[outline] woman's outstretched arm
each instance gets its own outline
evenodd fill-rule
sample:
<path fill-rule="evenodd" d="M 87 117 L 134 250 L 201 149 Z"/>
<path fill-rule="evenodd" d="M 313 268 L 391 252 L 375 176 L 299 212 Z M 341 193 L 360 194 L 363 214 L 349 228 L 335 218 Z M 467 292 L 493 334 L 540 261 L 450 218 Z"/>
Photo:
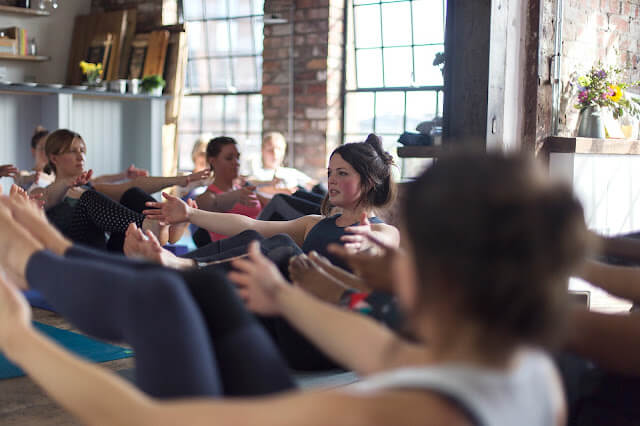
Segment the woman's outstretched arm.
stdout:
<path fill-rule="evenodd" d="M 249 259 L 234 260 L 233 265 L 236 270 L 229 273 L 229 277 L 239 288 L 239 293 L 251 311 L 264 315 L 281 315 L 325 353 L 342 365 L 364 375 L 374 373 L 386 368 L 426 362 L 428 354 L 423 347 L 412 344 L 400 338 L 387 328 L 364 316 L 324 303 L 297 287 L 289 285 L 280 274 L 275 265 L 260 253 L 258 245 L 253 243 L 249 247 Z"/>
<path fill-rule="evenodd" d="M 133 187 L 137 187 L 149 194 L 152 194 L 168 187 L 176 185 L 181 186 L 186 186 L 190 182 L 208 177 L 211 171 L 208 169 L 185 176 L 161 177 L 140 176 L 126 182 L 114 184 L 106 183 L 98 183 L 94 184 L 95 189 L 116 201 L 119 201 L 123 193 Z"/>
<path fill-rule="evenodd" d="M 187 221 L 205 229 L 224 235 L 234 235 L 247 230 L 255 230 L 265 237 L 269 237 L 281 233 L 288 234 L 299 246 L 303 243 L 307 230 L 317 222 L 320 216 L 306 216 L 290 221 L 266 221 L 256 220 L 243 215 L 227 213 L 210 212 L 188 206 L 185 202 L 176 197 L 163 193 L 164 203 L 148 202 L 147 206 L 152 207 L 142 212 L 147 216 L 170 224 L 181 223 Z"/>

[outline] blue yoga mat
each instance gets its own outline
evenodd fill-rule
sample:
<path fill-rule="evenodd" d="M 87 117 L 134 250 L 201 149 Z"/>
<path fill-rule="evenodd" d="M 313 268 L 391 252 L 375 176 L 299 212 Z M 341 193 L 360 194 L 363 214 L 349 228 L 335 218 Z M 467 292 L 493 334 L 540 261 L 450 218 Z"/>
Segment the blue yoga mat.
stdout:
<path fill-rule="evenodd" d="M 94 362 L 103 362 L 125 358 L 133 356 L 133 351 L 125 348 L 101 342 L 83 335 L 40 323 L 34 321 L 34 327 L 47 336 L 75 354 Z M 4 379 L 22 376 L 25 375 L 23 371 L 11 363 L 0 353 L 0 379 Z"/>

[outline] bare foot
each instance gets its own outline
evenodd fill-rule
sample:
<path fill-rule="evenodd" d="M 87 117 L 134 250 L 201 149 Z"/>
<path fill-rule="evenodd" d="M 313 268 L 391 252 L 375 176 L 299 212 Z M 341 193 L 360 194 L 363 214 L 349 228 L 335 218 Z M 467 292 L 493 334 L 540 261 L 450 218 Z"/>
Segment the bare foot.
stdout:
<path fill-rule="evenodd" d="M 185 222 L 181 223 L 171 224 L 169 227 L 169 242 L 173 244 L 179 240 L 182 236 L 188 227 L 189 222 Z M 198 206 L 195 200 L 191 199 L 187 199 L 186 203 L 190 207 L 197 209 Z"/>
<path fill-rule="evenodd" d="M 146 217 L 142 224 L 142 230 L 146 233 L 147 230 L 150 230 L 157 238 L 161 245 L 163 245 L 167 243 L 169 239 L 169 226 L 160 222 L 157 220 Z"/>
<path fill-rule="evenodd" d="M 44 248 L 42 244 L 13 219 L 12 214 L 7 205 L 9 201 L 8 197 L 0 196 L 0 224 L 0 246 L 4 251 L 4 255 L 0 257 L 0 267 L 5 270 L 10 277 L 18 281 L 15 283 L 23 289 L 27 288 L 25 280 L 26 266 L 30 257 L 36 252 Z"/>
<path fill-rule="evenodd" d="M 190 223 L 186 222 L 177 224 L 169 225 L 168 232 L 168 239 L 169 243 L 173 244 L 180 240 L 188 227 Z"/>
<path fill-rule="evenodd" d="M 141 259 L 175 269 L 186 269 L 194 266 L 193 260 L 180 258 L 176 256 L 171 252 L 163 248 L 153 233 L 148 229 L 145 234 L 133 223 L 128 226 L 125 236 L 125 240 L 123 248 L 124 253 L 127 257 Z"/>
<path fill-rule="evenodd" d="M 50 224 L 38 202 L 30 199 L 24 190 L 12 184 L 9 197 L 4 199 L 4 206 L 10 210 L 14 220 L 18 223 L 46 248 L 59 255 L 63 255 L 66 250 L 72 245 L 72 242 L 63 236 L 54 226 Z"/>
<path fill-rule="evenodd" d="M 294 257 L 290 259 L 289 268 L 290 277 L 294 283 L 322 300 L 332 303 L 338 303 L 341 296 L 347 288 L 344 284 L 337 280 L 318 265 L 310 260 L 306 255 L 302 254 Z"/>

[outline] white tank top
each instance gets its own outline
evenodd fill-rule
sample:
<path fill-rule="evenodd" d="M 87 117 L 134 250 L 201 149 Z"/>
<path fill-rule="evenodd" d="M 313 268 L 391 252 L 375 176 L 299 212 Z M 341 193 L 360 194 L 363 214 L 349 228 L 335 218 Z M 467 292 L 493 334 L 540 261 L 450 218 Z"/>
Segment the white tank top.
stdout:
<path fill-rule="evenodd" d="M 535 350 L 525 350 L 518 353 L 514 367 L 507 371 L 486 369 L 459 364 L 448 364 L 402 368 L 370 376 L 362 381 L 349 386 L 349 390 L 359 393 L 366 393 L 389 389 L 422 389 L 432 391 L 450 399 L 459 405 L 477 425 L 488 426 L 548 426 L 556 424 L 562 404 L 562 390 L 553 362 L 545 353 Z"/>

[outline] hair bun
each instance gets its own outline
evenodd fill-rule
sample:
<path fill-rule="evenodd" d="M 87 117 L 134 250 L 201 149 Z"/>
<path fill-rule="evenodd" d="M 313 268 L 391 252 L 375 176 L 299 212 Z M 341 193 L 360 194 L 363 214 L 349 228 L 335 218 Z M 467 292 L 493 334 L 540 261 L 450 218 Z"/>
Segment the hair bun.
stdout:
<path fill-rule="evenodd" d="M 43 132 L 47 132 L 47 129 L 41 125 L 37 125 L 34 130 L 34 135 Z"/>
<path fill-rule="evenodd" d="M 393 165 L 394 163 L 392 155 L 383 149 L 382 142 L 381 138 L 373 133 L 371 133 L 366 137 L 365 143 L 373 147 L 376 152 L 386 165 Z"/>

